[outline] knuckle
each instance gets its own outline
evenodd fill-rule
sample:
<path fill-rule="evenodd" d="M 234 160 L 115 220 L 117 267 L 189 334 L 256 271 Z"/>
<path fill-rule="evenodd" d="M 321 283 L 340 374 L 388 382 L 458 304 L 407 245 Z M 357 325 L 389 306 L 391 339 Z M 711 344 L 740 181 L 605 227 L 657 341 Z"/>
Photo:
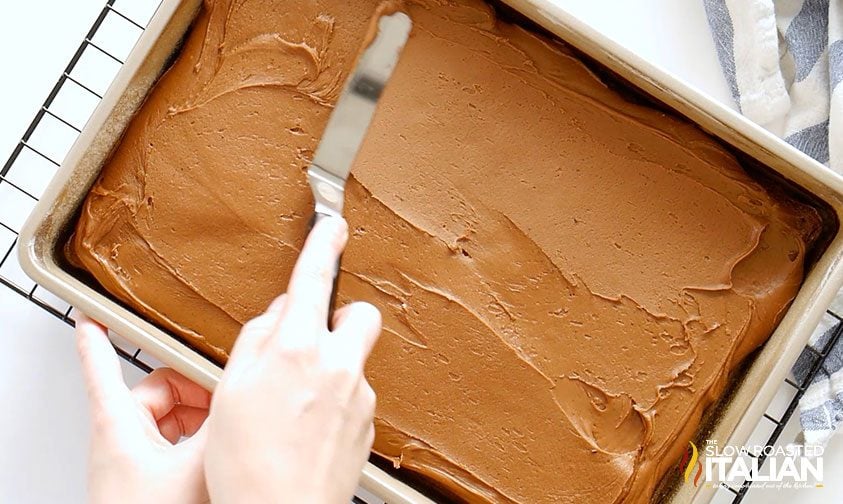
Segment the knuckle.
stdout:
<path fill-rule="evenodd" d="M 307 317 L 311 321 L 322 318 L 324 309 L 321 302 L 317 300 L 308 300 L 300 305 L 302 309 L 302 316 Z"/>
<path fill-rule="evenodd" d="M 375 392 L 368 382 L 363 382 L 363 389 L 362 397 L 363 406 L 366 408 L 367 412 L 374 412 L 376 408 L 377 402 L 377 397 Z"/>
<path fill-rule="evenodd" d="M 357 390 L 362 376 L 362 374 L 353 368 L 338 362 L 326 362 L 323 358 L 322 365 L 322 376 L 323 382 L 341 401 L 349 406 L 356 405 L 359 399 Z"/>
<path fill-rule="evenodd" d="M 271 330 L 276 318 L 266 314 L 264 314 L 248 321 L 241 329 L 240 335 L 249 334 L 259 334 Z"/>
<path fill-rule="evenodd" d="M 293 365 L 311 368 L 319 361 L 319 351 L 315 344 L 304 344 L 304 345 L 293 347 L 282 345 L 275 345 L 275 353 L 276 357 L 287 365 Z"/>
<path fill-rule="evenodd" d="M 356 383 L 360 378 L 358 373 L 346 367 L 335 367 L 328 372 L 329 379 L 336 387 L 349 388 L 348 385 Z"/>
<path fill-rule="evenodd" d="M 303 299 L 296 302 L 295 306 L 288 316 L 283 319 L 279 327 L 279 333 L 281 340 L 297 333 L 301 334 L 301 331 L 313 331 L 317 326 L 316 321 L 321 319 L 320 305 L 317 301 L 310 299 Z"/>
<path fill-rule="evenodd" d="M 332 280 L 332 275 L 333 273 L 331 269 L 317 264 L 308 264 L 303 269 L 302 276 L 303 280 L 309 283 L 326 284 Z"/>

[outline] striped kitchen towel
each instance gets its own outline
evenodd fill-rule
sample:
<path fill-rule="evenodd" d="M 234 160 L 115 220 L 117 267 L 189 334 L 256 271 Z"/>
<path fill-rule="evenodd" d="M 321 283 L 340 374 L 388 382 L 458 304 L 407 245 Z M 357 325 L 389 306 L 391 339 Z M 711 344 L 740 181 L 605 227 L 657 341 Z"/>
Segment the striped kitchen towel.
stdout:
<path fill-rule="evenodd" d="M 843 174 L 843 86 L 839 85 L 843 78 L 843 3 L 839 0 L 704 0 L 709 23 L 713 33 L 720 62 L 734 98 L 743 114 L 822 163 Z"/>
<path fill-rule="evenodd" d="M 703 0 L 721 65 L 736 103 L 744 115 L 779 136 L 792 145 L 839 173 L 843 174 L 843 84 L 843 0 Z M 843 342 L 839 342 L 832 351 L 822 372 L 818 373 L 800 403 L 800 418 L 806 443 L 824 445 L 834 431 L 843 421 Z M 804 353 L 793 369 L 797 377 L 804 376 L 806 357 Z M 817 347 L 829 334 L 821 333 L 812 338 L 811 345 Z"/>
<path fill-rule="evenodd" d="M 843 343 L 843 339 L 838 339 L 838 343 L 829 348 L 832 337 L 841 338 L 837 333 L 843 330 L 842 323 L 838 322 L 830 327 L 820 327 L 812 336 L 808 347 L 802 353 L 793 367 L 793 372 L 797 382 L 801 384 L 805 381 L 818 358 L 824 352 L 828 352 L 823 365 L 819 369 L 800 401 L 800 419 L 803 430 L 803 440 L 806 445 L 824 445 L 843 420 Z"/>

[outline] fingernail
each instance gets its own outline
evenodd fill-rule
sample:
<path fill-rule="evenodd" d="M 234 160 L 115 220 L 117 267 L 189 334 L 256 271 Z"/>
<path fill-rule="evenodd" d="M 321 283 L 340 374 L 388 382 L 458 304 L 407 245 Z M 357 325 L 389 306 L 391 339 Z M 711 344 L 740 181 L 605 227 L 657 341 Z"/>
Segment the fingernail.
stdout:
<path fill-rule="evenodd" d="M 333 216 L 323 220 L 328 222 L 325 223 L 333 237 L 344 241 L 347 237 L 348 231 L 348 227 L 347 223 L 344 218 L 340 217 L 333 217 Z"/>

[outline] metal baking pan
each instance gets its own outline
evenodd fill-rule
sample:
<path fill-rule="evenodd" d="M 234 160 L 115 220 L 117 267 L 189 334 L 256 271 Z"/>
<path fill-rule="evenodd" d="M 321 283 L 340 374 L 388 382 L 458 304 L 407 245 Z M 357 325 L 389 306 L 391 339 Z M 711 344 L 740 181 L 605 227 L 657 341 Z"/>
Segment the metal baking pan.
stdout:
<path fill-rule="evenodd" d="M 843 178 L 674 76 L 650 64 L 594 30 L 549 0 L 502 0 L 512 9 L 584 54 L 626 84 L 690 120 L 726 144 L 743 159 L 761 167 L 826 205 L 828 221 L 833 221 L 826 246 L 816 257 L 794 302 L 771 337 L 742 372 L 707 422 L 706 439 L 716 439 L 720 445 L 745 443 L 843 281 L 843 238 L 836 223 L 843 219 Z M 38 283 L 107 325 L 142 350 L 211 390 L 220 378 L 221 369 L 183 343 L 109 297 L 96 284 L 67 265 L 60 252 L 83 201 L 107 159 L 145 97 L 168 64 L 201 7 L 201 0 L 164 0 L 24 226 L 18 243 L 21 266 Z M 362 486 L 391 504 L 432 502 L 428 497 L 369 463 L 360 478 Z M 708 502 L 715 492 L 714 487 L 664 484 L 660 496 L 675 502 Z"/>

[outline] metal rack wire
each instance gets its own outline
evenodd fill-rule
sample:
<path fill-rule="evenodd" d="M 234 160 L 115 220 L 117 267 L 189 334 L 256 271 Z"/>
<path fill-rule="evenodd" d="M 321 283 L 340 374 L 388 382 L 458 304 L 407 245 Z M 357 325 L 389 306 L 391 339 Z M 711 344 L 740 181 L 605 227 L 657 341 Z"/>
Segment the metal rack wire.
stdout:
<path fill-rule="evenodd" d="M 825 314 L 833 320 L 833 325 L 830 331 L 830 337 L 817 348 L 810 345 L 806 346 L 799 358 L 807 362 L 807 372 L 801 380 L 795 381 L 790 378 L 785 379 L 785 384 L 794 390 L 793 397 L 780 417 L 776 418 L 769 413 L 765 413 L 760 421 L 774 424 L 773 430 L 765 442 L 765 446 L 776 446 L 786 425 L 796 411 L 800 400 L 808 387 L 822 370 L 831 351 L 840 339 L 843 332 L 843 317 L 828 309 Z M 721 482 L 721 487 L 734 494 L 733 504 L 738 504 L 745 498 L 752 487 L 752 481 L 746 481 L 736 488 Z M 760 469 L 768 457 L 763 453 L 758 456 L 759 462 Z"/>
<path fill-rule="evenodd" d="M 77 71 L 87 58 L 104 58 L 114 65 L 122 65 L 123 61 L 115 50 L 98 40 L 98 33 L 109 23 L 134 30 L 138 38 L 145 28 L 144 24 L 121 10 L 116 4 L 118 0 L 107 0 L 105 5 L 9 157 L 0 170 L 0 260 L 0 288 L 7 288 L 70 326 L 75 326 L 72 307 L 26 277 L 20 269 L 16 255 L 18 236 L 26 216 L 37 201 L 52 172 L 59 167 L 72 142 L 80 133 L 90 114 L 66 114 L 67 107 L 58 105 L 63 93 L 68 93 L 76 100 L 89 101 L 89 113 L 101 99 L 113 76 L 108 72 L 95 74 L 97 82 L 91 82 L 91 72 Z M 151 372 L 155 366 L 152 360 L 143 355 L 141 350 L 114 344 L 115 349 L 120 357 L 145 373 Z M 47 121 L 52 122 L 49 126 L 50 132 L 64 138 L 63 146 L 48 148 L 40 131 Z M 354 504 L 385 504 L 381 500 L 361 489 L 353 499 Z M 156 9 L 161 0 L 147 0 Z M 46 172 L 34 177 L 32 170 L 40 170 Z M 130 48 L 136 42 L 136 38 L 124 49 Z"/>
<path fill-rule="evenodd" d="M 16 207 L 32 207 L 40 195 L 38 191 L 25 187 L 24 182 L 18 182 L 18 173 L 29 168 L 21 161 L 25 155 L 31 154 L 56 168 L 60 167 L 61 159 L 55 159 L 32 141 L 36 131 L 48 117 L 63 127 L 73 138 L 81 132 L 82 124 L 76 124 L 52 108 L 59 94 L 70 85 L 98 102 L 103 96 L 93 89 L 91 85 L 84 83 L 76 73 L 77 66 L 88 51 L 95 51 L 120 65 L 124 62 L 95 42 L 96 34 L 110 17 L 116 17 L 139 30 L 138 35 L 144 26 L 118 10 L 114 6 L 116 0 L 108 0 L 97 18 L 56 83 L 0 171 L 0 197 L 10 202 L 18 201 Z M 0 215 L 0 233 L 13 236 L 0 260 L 0 284 L 20 295 L 69 325 L 75 326 L 71 313 L 73 307 L 67 306 L 38 285 L 32 284 L 20 272 L 15 255 L 15 249 L 23 219 L 9 216 L 10 208 L 3 207 L 4 213 Z M 127 352 L 124 348 L 114 345 L 118 355 L 144 372 L 151 372 L 153 368 L 141 358 L 141 351 Z"/>
<path fill-rule="evenodd" d="M 102 99 L 102 92 L 111 82 L 91 82 L 77 72 L 80 62 L 92 53 L 119 66 L 124 62 L 112 49 L 98 41 L 97 35 L 105 24 L 116 20 L 140 34 L 144 29 L 144 24 L 115 6 L 116 0 L 107 0 L 104 7 L 8 159 L 0 170 L 0 286 L 7 288 L 69 325 L 74 325 L 70 306 L 26 278 L 17 265 L 15 249 L 25 216 L 38 199 L 45 183 L 32 182 L 31 172 L 34 164 L 40 163 L 48 171 L 59 166 L 65 153 L 55 149 L 50 152 L 39 144 L 36 133 L 48 121 L 53 123 L 52 128 L 65 129 L 62 134 L 70 138 L 71 142 L 65 142 L 68 147 L 80 132 L 88 116 L 72 119 L 57 106 L 57 99 L 70 88 L 77 100 L 89 100 L 94 105 Z M 802 357 L 810 360 L 809 372 L 801 381 L 785 380 L 795 393 L 779 418 L 768 413 L 759 421 L 771 423 L 774 427 L 765 444 L 771 446 L 776 445 L 786 425 L 797 409 L 799 400 L 816 375 L 820 372 L 831 349 L 843 335 L 843 317 L 829 310 L 827 314 L 834 328 L 833 333 L 821 348 L 806 347 Z M 145 372 L 150 372 L 154 367 L 139 350 L 129 349 L 114 345 L 120 357 Z M 748 482 L 736 488 L 721 485 L 734 495 L 732 503 L 740 503 L 746 496 L 751 486 Z M 353 503 L 373 504 L 383 502 L 369 495 L 354 497 Z M 150 0 L 156 9 L 161 0 Z M 765 456 L 760 457 L 761 465 Z"/>

